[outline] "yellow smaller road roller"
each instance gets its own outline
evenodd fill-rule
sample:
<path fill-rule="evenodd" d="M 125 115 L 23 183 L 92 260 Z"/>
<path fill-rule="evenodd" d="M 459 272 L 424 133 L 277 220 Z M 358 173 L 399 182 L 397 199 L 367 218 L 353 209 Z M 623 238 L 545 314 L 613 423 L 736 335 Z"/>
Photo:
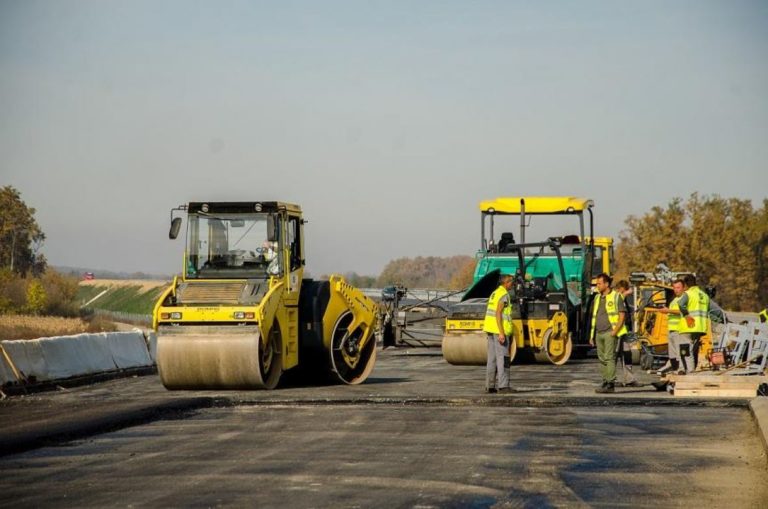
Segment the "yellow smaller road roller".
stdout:
<path fill-rule="evenodd" d="M 591 281 L 599 272 L 611 273 L 612 238 L 593 237 L 592 199 L 553 196 L 549 197 L 503 197 L 481 202 L 481 246 L 478 252 L 473 284 L 459 302 L 449 309 L 442 344 L 443 357 L 449 363 L 459 365 L 484 365 L 487 357 L 487 339 L 482 330 L 489 297 L 497 287 L 501 273 L 515 276 L 513 295 L 513 313 L 514 339 L 511 343 L 510 358 L 527 357 L 537 362 L 564 365 L 574 353 L 584 355 L 588 347 L 589 313 L 585 313 L 592 299 Z M 548 217 L 553 219 L 555 231 L 563 232 L 562 215 L 577 219 L 578 232 L 563 234 L 537 242 L 526 242 L 526 232 L 534 218 L 538 221 Z M 515 240 L 509 220 L 519 221 L 519 238 Z M 590 221 L 585 226 L 585 213 Z"/>

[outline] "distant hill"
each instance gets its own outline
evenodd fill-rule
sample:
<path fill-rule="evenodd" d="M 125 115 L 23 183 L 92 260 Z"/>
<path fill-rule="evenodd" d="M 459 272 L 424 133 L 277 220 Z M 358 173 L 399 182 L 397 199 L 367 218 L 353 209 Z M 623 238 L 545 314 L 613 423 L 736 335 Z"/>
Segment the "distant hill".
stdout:
<path fill-rule="evenodd" d="M 53 269 L 62 274 L 75 276 L 79 278 L 86 272 L 93 273 L 96 279 L 123 280 L 171 280 L 174 275 L 160 274 L 152 274 L 141 272 L 119 272 L 82 267 L 56 266 L 52 266 Z"/>

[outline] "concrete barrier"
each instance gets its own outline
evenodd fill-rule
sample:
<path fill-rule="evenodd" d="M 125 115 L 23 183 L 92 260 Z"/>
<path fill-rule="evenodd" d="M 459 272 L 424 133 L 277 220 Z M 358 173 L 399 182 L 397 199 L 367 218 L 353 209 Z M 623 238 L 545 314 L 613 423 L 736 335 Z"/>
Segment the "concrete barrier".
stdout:
<path fill-rule="evenodd" d="M 143 331 L 137 329 L 133 331 L 108 333 L 84 334 L 26 340 L 10 340 L 1 342 L 4 349 L 13 363 L 23 376 L 39 381 L 48 381 L 135 367 L 151 366 L 153 362 Z M 16 378 L 4 359 L 0 359 L 0 383 L 17 382 Z"/>
<path fill-rule="evenodd" d="M 759 434 L 765 450 L 766 454 L 768 454 L 768 397 L 758 397 L 750 401 L 750 409 L 758 429 Z"/>
<path fill-rule="evenodd" d="M 44 338 L 38 339 L 48 369 L 46 378 L 39 378 L 50 380 L 60 379 L 85 374 L 114 370 L 116 367 L 107 340 L 107 334 L 82 334 L 71 336 Z"/>
<path fill-rule="evenodd" d="M 4 349 L 22 375 L 28 378 L 34 377 L 40 380 L 48 380 L 48 368 L 38 339 L 34 340 L 11 340 L 3 341 L 2 344 Z"/>
<path fill-rule="evenodd" d="M 156 363 L 157 357 L 157 334 L 152 330 L 148 330 L 145 336 L 147 343 L 150 357 L 153 363 Z"/>
<path fill-rule="evenodd" d="M 107 340 L 114 364 L 121 369 L 151 365 L 153 362 L 150 357 L 148 348 L 143 334 L 140 329 L 128 332 L 111 333 L 107 334 Z"/>
<path fill-rule="evenodd" d="M 0 386 L 10 382 L 18 382 L 17 378 L 14 374 L 13 370 L 6 360 L 5 356 L 0 353 Z"/>

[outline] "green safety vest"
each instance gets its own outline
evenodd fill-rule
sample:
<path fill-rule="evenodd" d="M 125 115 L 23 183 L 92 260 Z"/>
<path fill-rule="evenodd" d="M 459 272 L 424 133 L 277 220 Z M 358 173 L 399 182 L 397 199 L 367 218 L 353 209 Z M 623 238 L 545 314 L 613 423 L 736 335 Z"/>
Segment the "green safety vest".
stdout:
<path fill-rule="evenodd" d="M 768 308 L 766 308 L 760 312 L 759 315 L 760 322 L 768 322 Z"/>
<path fill-rule="evenodd" d="M 689 326 L 686 319 L 681 319 L 679 330 L 680 333 L 706 333 L 707 329 L 709 306 L 709 296 L 697 286 L 692 286 L 685 292 L 688 296 L 688 313 L 694 320 L 693 328 Z"/>
<path fill-rule="evenodd" d="M 606 310 L 610 324 L 614 327 L 618 324 L 619 316 L 618 305 L 619 307 L 619 299 L 622 298 L 618 293 L 612 290 L 606 295 L 605 301 L 606 303 Z M 596 320 L 601 295 L 597 294 L 594 299 L 592 307 L 592 319 L 590 337 L 595 338 Z M 623 324 L 616 337 L 623 336 L 628 332 L 625 324 Z"/>
<path fill-rule="evenodd" d="M 668 331 L 673 332 L 679 331 L 680 325 L 682 318 L 682 314 L 673 314 L 671 313 L 667 315 L 668 317 Z M 669 307 L 670 311 L 679 311 L 679 301 L 680 297 L 676 297 L 670 302 Z"/>
<path fill-rule="evenodd" d="M 483 327 L 483 332 L 494 334 L 499 334 L 499 331 L 496 318 L 496 311 L 500 300 L 503 296 L 508 295 L 507 289 L 500 285 L 490 297 L 486 311 Z M 512 312 L 511 299 L 508 300 L 502 311 L 502 317 L 504 332 L 505 336 L 509 336 L 513 333 L 512 322 Z"/>

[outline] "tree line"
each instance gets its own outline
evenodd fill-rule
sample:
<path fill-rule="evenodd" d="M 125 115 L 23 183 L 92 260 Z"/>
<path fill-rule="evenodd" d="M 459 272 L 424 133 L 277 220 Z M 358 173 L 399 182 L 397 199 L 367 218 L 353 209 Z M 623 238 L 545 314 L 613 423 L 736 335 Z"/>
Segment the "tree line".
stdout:
<path fill-rule="evenodd" d="M 674 198 L 665 206 L 656 206 L 642 216 L 630 216 L 625 220 L 626 229 L 621 232 L 616 250 L 617 274 L 626 275 L 632 271 L 652 271 L 658 263 L 664 262 L 672 271 L 694 271 L 700 284 L 713 286 L 717 289 L 716 299 L 724 308 L 736 311 L 758 311 L 768 304 L 768 199 L 764 199 L 760 207 L 754 208 L 750 200 L 693 194 L 687 199 Z"/>
<path fill-rule="evenodd" d="M 45 256 L 39 252 L 45 240 L 45 235 L 34 217 L 35 209 L 27 206 L 21 198 L 19 191 L 10 186 L 0 187 L 0 314 L 22 313 L 67 316 L 77 316 L 78 312 L 76 301 L 78 279 L 60 274 L 48 268 Z"/>
<path fill-rule="evenodd" d="M 673 270 L 695 272 L 702 284 L 716 286 L 717 300 L 724 308 L 737 311 L 762 309 L 768 302 L 768 199 L 764 199 L 760 207 L 754 207 L 750 200 L 693 194 L 688 199 L 674 198 L 666 206 L 656 206 L 641 216 L 629 215 L 616 243 L 616 274 L 625 277 L 632 271 L 652 272 L 659 263 L 664 263 Z M 24 203 L 18 191 L 9 185 L 0 189 L 0 313 L 24 312 L 72 315 L 76 310 L 77 277 L 62 275 L 48 268 L 46 259 L 39 251 L 46 237 L 34 218 L 35 210 Z M 442 288 L 458 290 L 468 287 L 472 283 L 475 261 L 471 255 L 444 256 L 404 257 L 390 261 L 378 276 L 360 275 L 353 272 L 344 274 L 348 281 L 357 287 L 381 287 L 398 284 L 411 288 Z"/>

